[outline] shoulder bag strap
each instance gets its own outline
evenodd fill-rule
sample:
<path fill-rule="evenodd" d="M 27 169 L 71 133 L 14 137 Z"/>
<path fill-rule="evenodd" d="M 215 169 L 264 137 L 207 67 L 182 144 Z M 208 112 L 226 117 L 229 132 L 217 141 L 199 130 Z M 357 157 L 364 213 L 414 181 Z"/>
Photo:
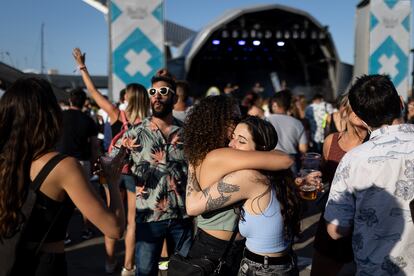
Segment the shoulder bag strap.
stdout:
<path fill-rule="evenodd" d="M 45 179 L 60 161 L 67 157 L 67 155 L 61 154 L 57 154 L 48 161 L 46 165 L 42 168 L 40 172 L 36 177 L 31 186 L 34 191 L 37 192 L 40 188 L 41 185 Z M 57 212 L 42 239 L 39 243 L 37 247 L 35 253 L 35 257 L 39 252 L 49 233 L 63 209 L 65 207 L 62 205 Z"/>
<path fill-rule="evenodd" d="M 233 244 L 238 233 L 238 225 L 240 218 L 240 214 L 238 214 L 231 238 L 230 239 L 226 246 L 226 247 L 222 255 L 219 259 L 219 263 L 216 268 L 214 272 L 217 275 L 219 275 L 222 265 L 225 263 L 225 259 L 230 249 Z"/>
<path fill-rule="evenodd" d="M 50 159 L 37 175 L 31 185 L 31 188 L 35 191 L 39 191 L 40 187 L 45 179 L 57 164 L 62 160 L 68 156 L 59 153 Z"/>

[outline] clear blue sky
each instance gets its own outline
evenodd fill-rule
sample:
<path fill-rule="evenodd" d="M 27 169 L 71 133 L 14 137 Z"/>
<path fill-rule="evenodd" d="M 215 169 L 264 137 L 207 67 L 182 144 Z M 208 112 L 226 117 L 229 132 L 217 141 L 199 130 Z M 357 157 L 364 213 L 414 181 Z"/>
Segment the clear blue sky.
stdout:
<path fill-rule="evenodd" d="M 30 68 L 40 70 L 41 36 L 41 23 L 45 23 L 45 69 L 58 69 L 61 74 L 71 74 L 75 67 L 71 53 L 72 47 L 79 47 L 87 53 L 87 64 L 92 74 L 106 74 L 108 62 L 108 26 L 103 15 L 98 11 L 80 0 L 0 0 L 1 13 L 0 20 L 0 60 L 21 69 Z M 306 11 L 316 18 L 322 25 L 328 25 L 341 60 L 348 63 L 353 63 L 354 45 L 355 13 L 356 5 L 360 0 L 282 0 L 266 1 L 244 0 L 166 0 L 166 18 L 172 21 L 192 29 L 198 30 L 221 15 L 224 11 L 235 8 L 269 3 L 286 5 Z"/>

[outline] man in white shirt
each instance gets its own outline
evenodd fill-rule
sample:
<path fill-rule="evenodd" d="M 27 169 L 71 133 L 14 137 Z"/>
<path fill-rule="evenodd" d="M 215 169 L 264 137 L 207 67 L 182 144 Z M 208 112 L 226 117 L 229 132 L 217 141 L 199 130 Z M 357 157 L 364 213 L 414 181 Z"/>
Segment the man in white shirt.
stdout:
<path fill-rule="evenodd" d="M 308 120 L 310 128 L 311 151 L 315 152 L 322 153 L 322 149 L 324 140 L 324 126 L 326 122 L 327 117 L 333 112 L 333 108 L 331 104 L 324 101 L 322 94 L 316 94 L 313 98 L 311 104 L 305 108 L 305 118 Z"/>
<path fill-rule="evenodd" d="M 298 161 L 300 154 L 306 153 L 308 149 L 308 143 L 305 130 L 301 122 L 291 116 L 287 115 L 291 101 L 291 92 L 287 90 L 282 90 L 274 95 L 271 100 L 272 106 L 268 108 L 274 112 L 274 113 L 265 118 L 274 126 L 278 135 L 278 141 L 276 149 L 280 150 L 292 156 Z M 296 173 L 299 165 L 297 162 L 295 168 L 293 169 Z"/>
<path fill-rule="evenodd" d="M 401 124 L 400 118 L 402 113 L 403 105 L 389 77 L 381 75 L 373 75 L 360 77 L 349 91 L 349 101 L 354 113 L 350 114 L 350 119 L 357 120 L 368 128 L 371 133 L 370 140 L 348 152 L 343 158 L 338 167 L 332 185 L 324 217 L 327 222 L 328 233 L 334 240 L 352 234 L 352 242 L 355 259 L 357 266 L 357 275 L 414 275 L 414 226 L 410 212 L 409 203 L 414 199 L 414 124 Z"/>

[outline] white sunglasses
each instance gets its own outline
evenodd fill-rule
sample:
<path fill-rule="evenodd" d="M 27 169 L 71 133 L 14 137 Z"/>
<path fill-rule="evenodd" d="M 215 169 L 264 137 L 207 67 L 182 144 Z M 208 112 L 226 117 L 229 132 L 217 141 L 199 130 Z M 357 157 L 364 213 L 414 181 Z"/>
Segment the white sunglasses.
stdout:
<path fill-rule="evenodd" d="M 169 93 L 170 92 L 174 94 L 175 92 L 175 91 L 168 87 L 160 87 L 159 89 L 153 88 L 148 89 L 148 93 L 150 96 L 154 96 L 157 92 L 161 95 L 164 96 L 168 95 Z"/>

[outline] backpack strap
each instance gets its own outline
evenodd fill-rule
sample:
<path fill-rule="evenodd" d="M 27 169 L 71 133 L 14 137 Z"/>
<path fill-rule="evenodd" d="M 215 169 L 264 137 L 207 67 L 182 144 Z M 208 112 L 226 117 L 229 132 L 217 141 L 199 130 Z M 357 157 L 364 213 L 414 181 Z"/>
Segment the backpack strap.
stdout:
<path fill-rule="evenodd" d="M 125 111 L 121 110 L 120 109 L 120 114 L 121 120 L 123 124 L 122 126 L 122 130 L 127 130 L 128 128 L 128 122 Z"/>
<path fill-rule="evenodd" d="M 67 155 L 62 154 L 58 153 L 58 154 L 51 158 L 41 170 L 35 178 L 33 182 L 32 183 L 31 187 L 34 191 L 38 191 L 43 182 L 49 174 L 60 161 L 67 157 Z"/>

